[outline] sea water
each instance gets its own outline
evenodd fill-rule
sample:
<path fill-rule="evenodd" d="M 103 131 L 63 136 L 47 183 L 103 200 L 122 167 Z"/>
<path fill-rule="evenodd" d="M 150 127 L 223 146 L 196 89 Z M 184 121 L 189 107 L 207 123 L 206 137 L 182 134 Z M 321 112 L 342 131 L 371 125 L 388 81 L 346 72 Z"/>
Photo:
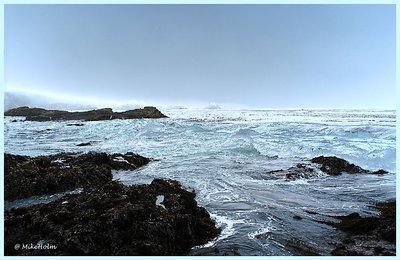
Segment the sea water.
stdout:
<path fill-rule="evenodd" d="M 196 191 L 198 204 L 206 208 L 222 230 L 221 235 L 205 245 L 193 248 L 190 254 L 292 255 L 301 255 L 311 253 L 328 254 L 344 234 L 327 225 L 321 224 L 314 220 L 332 220 L 329 216 L 357 212 L 363 215 L 377 214 L 376 210 L 368 205 L 395 198 L 396 115 L 394 110 L 252 110 L 166 109 L 161 111 L 170 118 L 82 122 L 84 126 L 66 126 L 75 122 L 30 122 L 21 117 L 5 117 L 5 152 L 31 156 L 55 154 L 61 152 L 84 152 L 95 151 L 111 153 L 135 152 L 155 159 L 146 166 L 134 171 L 114 171 L 114 178 L 126 184 L 150 183 L 154 178 L 169 178 L 179 180 L 185 187 Z M 276 177 L 271 171 L 290 168 L 298 163 L 306 163 L 312 158 L 320 155 L 337 156 L 369 170 L 383 169 L 391 173 L 385 175 L 345 174 L 338 176 L 329 176 L 322 174 L 308 178 L 292 180 Z M 77 144 L 88 142 L 92 145 L 78 147 Z M 302 219 L 293 219 L 297 215 Z"/>

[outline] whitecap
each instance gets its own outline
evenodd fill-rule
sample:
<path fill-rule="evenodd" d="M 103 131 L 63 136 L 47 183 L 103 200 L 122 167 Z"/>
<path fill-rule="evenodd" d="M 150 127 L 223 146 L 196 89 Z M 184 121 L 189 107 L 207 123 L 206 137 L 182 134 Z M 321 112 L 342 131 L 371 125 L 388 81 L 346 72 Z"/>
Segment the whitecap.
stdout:
<path fill-rule="evenodd" d="M 242 224 L 246 221 L 243 219 L 234 220 L 229 218 L 225 216 L 221 216 L 216 214 L 210 213 L 211 218 L 215 220 L 216 224 L 217 227 L 222 228 L 221 234 L 217 237 L 207 243 L 203 245 L 197 246 L 192 249 L 211 247 L 217 243 L 217 242 L 225 239 L 235 234 L 236 232 L 234 225 L 238 224 Z"/>

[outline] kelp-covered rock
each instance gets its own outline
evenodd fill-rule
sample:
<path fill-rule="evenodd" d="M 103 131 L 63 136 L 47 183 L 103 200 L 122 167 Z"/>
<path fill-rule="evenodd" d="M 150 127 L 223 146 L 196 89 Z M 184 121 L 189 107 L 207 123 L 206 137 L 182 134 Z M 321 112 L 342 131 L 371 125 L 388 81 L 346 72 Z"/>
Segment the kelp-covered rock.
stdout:
<path fill-rule="evenodd" d="M 57 201 L 42 205 L 25 208 L 15 209 L 5 213 L 5 255 L 182 255 L 187 254 L 193 246 L 204 244 L 218 235 L 220 231 L 205 209 L 197 206 L 195 199 L 195 193 L 183 189 L 177 181 L 156 179 L 149 185 L 126 186 L 114 181 L 110 182 L 104 186 L 88 189 L 80 195 L 69 195 Z M 30 250 L 23 247 L 25 245 L 36 245 L 44 243 L 54 248 L 46 250 L 42 249 Z M 163 197 L 161 201 L 157 201 L 159 197 Z"/>
<path fill-rule="evenodd" d="M 156 107 L 147 106 L 142 109 L 138 109 L 130 110 L 123 112 L 115 112 L 110 108 L 106 108 L 87 111 L 79 112 L 72 112 L 60 110 L 48 110 L 41 108 L 37 108 L 21 107 L 8 110 L 3 114 L 6 116 L 25 116 L 27 121 L 46 121 L 69 120 L 75 120 L 96 121 L 101 120 L 124 119 L 154 118 L 162 118 L 167 117 L 159 111 Z"/>
<path fill-rule="evenodd" d="M 360 173 L 383 174 L 387 173 L 387 171 L 381 170 L 375 171 L 375 172 L 367 170 L 366 170 L 343 159 L 333 156 L 318 156 L 320 157 L 316 157 L 311 160 L 312 163 L 316 163 L 320 165 L 320 170 L 330 175 L 339 175 L 343 173 L 343 172 L 351 174 Z"/>
<path fill-rule="evenodd" d="M 205 209 L 197 206 L 194 191 L 188 191 L 182 188 L 179 181 L 156 179 L 149 185 L 126 186 L 112 179 L 111 169 L 132 170 L 148 163 L 149 159 L 133 153 L 119 154 L 94 153 L 80 154 L 61 153 L 56 155 L 33 157 L 5 154 L 5 190 L 6 200 L 11 200 L 29 197 L 35 195 L 50 194 L 82 187 L 84 192 L 66 195 L 60 199 L 49 203 L 11 209 L 5 212 L 5 255 L 184 255 L 194 246 L 203 244 L 218 235 L 220 231 Z"/>
<path fill-rule="evenodd" d="M 329 222 L 328 224 L 347 233 L 348 237 L 338 244 L 332 252 L 332 255 L 342 256 L 361 255 L 396 255 L 396 201 L 388 201 L 390 202 L 380 203 L 377 206 L 380 212 L 379 216 L 373 217 L 362 217 L 357 213 L 353 213 L 347 216 L 337 217 L 341 222 Z"/>
<path fill-rule="evenodd" d="M 4 159 L 5 200 L 13 200 L 20 199 L 32 196 L 50 194 L 81 188 L 104 185 L 112 180 L 112 174 L 111 169 L 124 170 L 133 170 L 148 163 L 151 160 L 134 153 L 118 154 L 92 153 L 81 154 L 63 153 L 55 155 L 34 157 L 5 154 Z"/>

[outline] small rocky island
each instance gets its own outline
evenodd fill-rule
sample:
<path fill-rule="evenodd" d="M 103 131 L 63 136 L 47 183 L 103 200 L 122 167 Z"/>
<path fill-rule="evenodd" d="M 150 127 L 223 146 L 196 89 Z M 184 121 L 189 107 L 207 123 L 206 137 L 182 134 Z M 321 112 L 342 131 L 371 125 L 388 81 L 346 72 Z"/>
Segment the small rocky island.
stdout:
<path fill-rule="evenodd" d="M 163 114 L 155 107 L 147 106 L 141 109 L 128 110 L 124 112 L 115 112 L 110 108 L 106 108 L 87 111 L 77 112 L 72 112 L 60 110 L 48 110 L 41 108 L 30 108 L 26 106 L 22 107 L 16 108 L 8 110 L 3 114 L 6 116 L 24 116 L 29 121 L 46 121 L 69 120 L 74 120 L 97 121 L 101 120 L 124 119 L 156 118 L 163 118 L 168 117 Z"/>
<path fill-rule="evenodd" d="M 39 204 L 26 207 L 13 207 L 4 212 L 5 255 L 186 255 L 192 247 L 206 243 L 220 234 L 220 229 L 216 227 L 207 210 L 197 205 L 195 192 L 183 188 L 179 182 L 167 179 L 154 179 L 150 184 L 127 186 L 112 179 L 112 169 L 132 170 L 148 163 L 151 159 L 133 153 L 119 154 L 91 153 L 82 154 L 61 153 L 56 155 L 34 157 L 5 154 L 5 200 L 11 201 L 68 191 L 80 187 L 83 191 L 76 193 L 69 193 L 58 199 L 46 204 Z"/>

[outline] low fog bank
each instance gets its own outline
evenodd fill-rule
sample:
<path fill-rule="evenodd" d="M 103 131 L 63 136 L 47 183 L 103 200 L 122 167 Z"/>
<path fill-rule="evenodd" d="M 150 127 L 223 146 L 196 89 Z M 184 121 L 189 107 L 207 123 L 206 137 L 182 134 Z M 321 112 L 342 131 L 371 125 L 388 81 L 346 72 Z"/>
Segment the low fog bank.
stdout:
<path fill-rule="evenodd" d="M 24 106 L 41 108 L 48 109 L 58 110 L 77 111 L 84 111 L 103 108 L 111 108 L 115 111 L 124 111 L 143 107 L 148 105 L 142 102 L 135 102 L 123 104 L 116 104 L 116 102 L 93 100 L 89 98 L 70 98 L 72 97 L 65 98 L 65 101 L 42 95 L 28 93 L 14 92 L 5 92 L 4 99 L 4 111 L 14 108 Z"/>
<path fill-rule="evenodd" d="M 63 100 L 57 99 L 47 96 L 36 94 L 20 92 L 5 92 L 4 97 L 4 112 L 10 109 L 24 106 L 58 110 L 77 111 L 83 111 L 109 107 L 116 111 L 124 111 L 133 109 L 142 108 L 145 106 L 155 106 L 160 109 L 228 109 L 239 108 L 237 105 L 221 105 L 214 102 L 206 103 L 200 103 L 188 105 L 174 104 L 160 104 L 134 100 L 130 101 L 125 101 L 96 100 L 88 98 L 87 99 L 83 98 L 72 97 L 64 98 Z M 244 108 L 246 107 L 239 107 Z"/>
<path fill-rule="evenodd" d="M 89 110 L 96 109 L 96 107 L 91 105 L 74 103 L 65 103 L 52 100 L 43 96 L 37 95 L 29 95 L 21 93 L 9 92 L 5 92 L 4 97 L 4 111 L 14 108 L 21 107 L 21 106 L 36 107 L 48 109 L 65 110 Z"/>

